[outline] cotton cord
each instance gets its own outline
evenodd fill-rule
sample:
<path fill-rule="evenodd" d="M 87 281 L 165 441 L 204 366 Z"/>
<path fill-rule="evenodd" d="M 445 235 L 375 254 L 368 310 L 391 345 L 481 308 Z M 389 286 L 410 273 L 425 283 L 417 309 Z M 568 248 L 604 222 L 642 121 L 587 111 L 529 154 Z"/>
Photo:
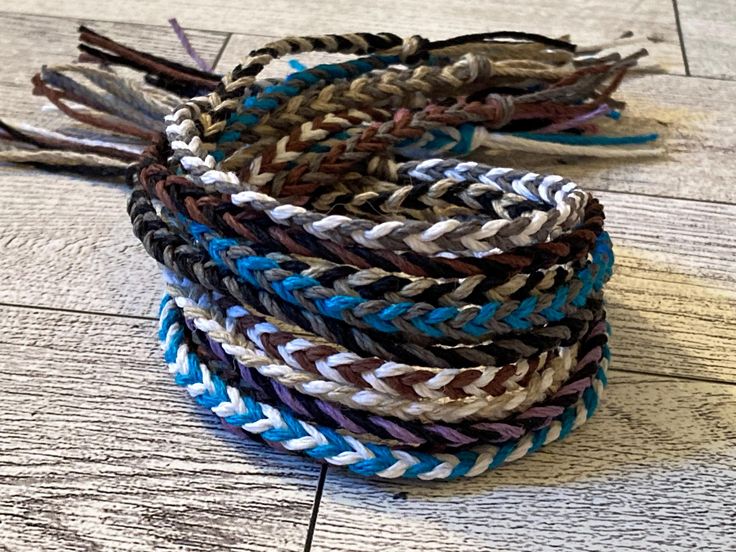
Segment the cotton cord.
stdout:
<path fill-rule="evenodd" d="M 174 380 L 236 433 L 368 476 L 448 480 L 479 475 L 564 437 L 594 414 L 604 387 L 610 356 L 603 293 L 615 260 L 599 201 L 565 177 L 483 164 L 472 156 L 514 150 L 556 155 L 587 155 L 616 158 L 658 154 L 654 134 L 603 134 L 614 128 L 625 105 L 611 96 L 645 51 L 623 56 L 588 47 L 580 55 L 570 42 L 518 32 L 481 33 L 437 41 L 378 32 L 287 38 L 265 44 L 224 77 L 210 73 L 175 22 L 171 23 L 199 70 L 124 46 L 82 27 L 82 64 L 44 68 L 34 79 L 34 88 L 67 115 L 97 128 L 103 134 L 91 140 L 27 125 L 0 124 L 0 136 L 16 145 L 0 159 L 125 177 L 133 189 L 127 205 L 135 234 L 162 267 L 166 290 L 160 309 L 159 339 Z M 273 60 L 315 51 L 353 56 L 345 61 L 308 67 L 291 58 L 292 74 L 265 78 L 261 73 Z M 116 65 L 144 72 L 145 84 L 119 75 Z"/>

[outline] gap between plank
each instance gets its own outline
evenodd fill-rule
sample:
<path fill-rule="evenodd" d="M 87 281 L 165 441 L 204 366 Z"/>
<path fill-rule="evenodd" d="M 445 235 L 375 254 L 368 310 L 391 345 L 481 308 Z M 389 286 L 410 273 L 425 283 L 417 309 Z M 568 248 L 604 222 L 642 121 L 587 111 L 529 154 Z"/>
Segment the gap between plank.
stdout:
<path fill-rule="evenodd" d="M 133 320 L 158 321 L 158 317 L 112 313 L 54 307 L 40 306 L 0 302 L 0 307 L 8 307 L 12 308 L 71 314 L 98 316 Z M 641 375 L 650 375 L 655 377 L 731 385 L 736 385 L 736 381 L 731 381 L 710 377 L 701 377 L 676 374 L 667 374 L 627 368 L 619 368 L 614 365 L 610 368 L 612 372 L 620 372 Z M 313 531 L 315 527 L 328 466 L 323 464 L 319 478 L 314 500 L 304 552 L 310 552 Z"/>
<path fill-rule="evenodd" d="M 328 469 L 328 464 L 322 464 L 317 487 L 312 508 L 308 530 L 304 546 L 304 552 L 310 552 L 312 544 L 314 532 L 316 527 L 316 523 L 319 512 L 319 508 Z"/>
<path fill-rule="evenodd" d="M 211 66 L 213 72 L 215 71 L 227 46 L 228 46 L 233 34 L 232 32 L 228 32 L 226 36 L 213 62 Z"/>
<path fill-rule="evenodd" d="M 674 13 L 678 37 L 680 44 L 682 57 L 686 76 L 691 76 L 686 50 L 684 38 L 678 7 L 677 0 L 672 0 L 672 2 Z"/>
<path fill-rule="evenodd" d="M 669 374 L 657 372 L 650 372 L 627 368 L 622 368 L 616 367 L 616 354 L 614 350 L 612 353 L 612 360 L 610 368 L 611 373 L 619 372 L 638 375 L 656 376 L 659 378 L 701 382 L 717 384 L 722 384 L 732 386 L 736 386 L 736 381 L 732 381 L 720 379 L 713 377 L 703 377 L 674 374 Z M 615 379 L 608 383 L 613 384 Z"/>
<path fill-rule="evenodd" d="M 661 73 L 668 76 L 685 78 L 689 78 L 709 80 L 724 82 L 732 82 L 736 81 L 736 77 L 716 76 L 705 75 L 695 74 L 687 74 L 665 73 Z"/>
<path fill-rule="evenodd" d="M 115 313 L 96 311 L 87 311 L 83 310 L 58 307 L 52 307 L 0 302 L 0 307 L 6 307 L 33 310 L 39 310 L 49 312 L 57 312 L 71 314 L 89 315 L 128 319 L 152 321 L 158 321 L 158 317 L 139 315 Z"/>
<path fill-rule="evenodd" d="M 75 309 L 0 302 L 0 307 L 6 307 L 20 309 L 35 310 L 47 312 L 108 317 L 131 320 L 158 321 L 158 317 L 97 311 L 88 311 Z M 673 374 L 666 374 L 659 372 L 652 372 L 645 370 L 630 369 L 611 366 L 612 371 L 616 371 L 634 374 L 651 375 L 657 377 L 725 384 L 730 385 L 736 385 L 736 381 L 731 381 L 710 377 L 702 377 Z M 316 522 L 327 466 L 323 464 L 313 507 L 307 539 L 305 543 L 305 552 L 309 550 L 307 545 L 311 546 L 311 534 Z"/>

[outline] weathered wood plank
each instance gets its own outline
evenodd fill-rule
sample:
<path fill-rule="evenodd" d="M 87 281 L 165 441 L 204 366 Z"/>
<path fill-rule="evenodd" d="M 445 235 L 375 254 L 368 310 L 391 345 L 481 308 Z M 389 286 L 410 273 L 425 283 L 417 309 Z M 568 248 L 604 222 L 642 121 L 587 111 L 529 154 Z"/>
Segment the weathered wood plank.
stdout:
<path fill-rule="evenodd" d="M 4 13 L 0 14 L 0 27 L 3 31 L 0 41 L 0 63 L 4 69 L 0 82 L 0 90 L 3 100 L 0 118 L 29 122 L 44 122 L 58 116 L 41 113 L 41 106 L 48 103 L 46 99 L 32 96 L 30 79 L 44 64 L 48 65 L 73 62 L 78 56 L 78 26 L 82 23 L 125 44 L 189 65 L 194 65 L 173 31 L 167 25 L 166 18 L 153 20 L 160 25 L 148 25 L 104 22 L 89 18 L 90 14 L 97 15 L 99 9 L 91 9 L 73 19 L 60 19 L 52 17 L 17 15 Z M 190 41 L 206 62 L 214 63 L 226 37 L 225 33 L 196 31 L 186 31 Z M 46 13 L 58 13 L 58 9 Z"/>
<path fill-rule="evenodd" d="M 645 203 L 635 196 L 600 192 L 599 196 L 607 209 L 607 227 L 614 239 L 616 256 L 616 273 L 607 287 L 609 317 L 614 329 L 612 344 L 620 367 L 631 371 L 677 375 L 736 382 L 736 277 L 736 257 L 731 240 L 735 238 L 736 210 L 731 206 L 670 199 L 666 200 L 650 198 Z"/>
<path fill-rule="evenodd" d="M 608 396 L 596 417 L 562 443 L 553 444 L 537 454 L 476 479 L 450 483 L 423 484 L 400 482 L 359 483 L 338 469 L 329 468 L 312 545 L 313 552 L 390 551 L 549 551 L 556 550 L 679 551 L 692 550 L 720 552 L 736 548 L 736 498 L 731 490 L 736 472 L 736 434 L 732 423 L 736 415 L 736 386 L 620 373 L 613 370 Z"/>
<path fill-rule="evenodd" d="M 131 231 L 125 212 L 125 192 L 115 186 L 97 185 L 88 179 L 60 176 L 29 168 L 14 167 L 0 164 L 0 187 L 6 200 L 0 213 L 6 225 L 0 238 L 5 252 L 9 254 L 7 266 L 16 281 L 11 287 L 23 287 L 22 278 L 33 290 L 25 299 L 8 290 L 0 291 L 0 301 L 83 310 L 88 309 L 124 314 L 150 315 L 154 309 L 157 284 L 155 263 L 142 255 L 134 263 L 126 258 L 131 248 L 142 251 Z M 4 99 L 0 117 L 10 121 L 31 122 L 52 127 L 69 124 L 69 120 L 57 112 L 42 112 L 41 107 L 49 103 L 44 99 L 32 96 L 30 78 L 44 64 L 72 62 L 78 54 L 78 23 L 85 23 L 124 42 L 183 63 L 192 62 L 164 19 L 162 26 L 102 22 L 86 19 L 75 20 L 38 16 L 0 14 L 0 26 L 4 29 L 1 40 L 0 61 L 5 70 L 0 78 L 0 93 Z M 205 60 L 214 62 L 226 37 L 225 33 L 194 31 L 188 33 L 191 42 Z M 84 258 L 97 265 L 101 279 L 85 280 L 84 269 L 80 272 L 64 261 L 73 256 Z M 91 298 L 94 287 L 107 288 L 121 300 L 117 305 Z M 78 197 L 71 212 L 64 213 L 63 208 L 72 206 L 62 198 L 69 195 Z M 102 257 L 89 257 L 92 249 L 108 250 Z M 69 226 L 60 220 L 70 214 L 76 222 Z M 31 294 L 40 299 L 31 301 Z"/>
<path fill-rule="evenodd" d="M 716 0 L 677 0 L 685 49 L 691 74 L 697 76 L 706 76 L 715 78 L 736 79 L 736 40 L 734 36 L 734 27 L 736 23 L 736 3 Z"/>
<path fill-rule="evenodd" d="M 129 550 L 302 549 L 319 470 L 312 464 L 235 439 L 172 385 L 156 350 L 153 321 L 0 306 L 0 350 L 6 363 L 0 389 L 4 402 L 0 448 L 0 549 Z M 736 474 L 735 448 L 736 387 L 614 371 L 610 396 L 600 415 L 568 441 L 488 477 L 447 486 L 363 482 L 331 469 L 312 550 L 598 550 L 727 550 L 735 547 L 736 501 L 729 489 Z M 503 155 L 495 162 L 564 173 L 603 193 L 620 266 L 609 292 L 615 366 L 621 369 L 736 382 L 736 258 L 733 252 L 736 193 L 730 184 L 736 135 L 730 105 L 734 84 L 661 75 L 624 83 L 624 93 L 641 125 L 668 133 L 669 159 L 631 165 L 583 161 L 561 167 L 556 161 Z M 249 2 L 169 6 L 163 2 L 65 3 L 34 0 L 26 5 L 0 3 L 0 11 L 161 24 L 142 28 L 125 24 L 90 23 L 103 32 L 147 50 L 190 63 L 164 20 L 175 14 L 185 27 L 254 34 L 234 35 L 218 67 L 224 71 L 267 36 L 355 30 L 358 12 L 362 29 L 424 34 L 431 37 L 509 27 L 558 34 L 572 31 L 579 42 L 601 41 L 630 29 L 649 40 L 652 59 L 674 74 L 683 72 L 670 0 L 585 4 L 535 1 L 512 8 L 497 1 L 487 5 L 489 17 L 478 17 L 478 8 L 456 0 L 430 9 L 417 1 L 366 6 L 353 2 L 288 4 L 282 0 L 265 6 Z M 0 302 L 152 317 L 160 289 L 156 268 L 130 232 L 122 190 L 66 176 L 0 167 L 0 257 Z M 29 95 L 28 77 L 43 63 L 63 62 L 75 57 L 76 23 L 62 18 L 1 15 L 4 74 L 0 79 L 5 115 L 32 122 L 50 118 L 37 112 L 42 102 Z M 224 35 L 189 31 L 195 46 L 208 61 L 214 59 Z M 704 71 L 730 71 L 724 46 L 709 40 Z M 722 203 L 651 198 L 645 195 L 671 196 Z"/>
<path fill-rule="evenodd" d="M 302 550 L 320 467 L 237 437 L 222 429 L 215 417 L 195 405 L 182 389 L 173 384 L 158 351 L 155 322 L 4 307 L 0 319 L 0 353 L 3 363 L 0 457 L 0 548 L 15 550 Z"/>
<path fill-rule="evenodd" d="M 708 380 L 736 382 L 736 364 L 732 356 L 736 349 L 736 291 L 714 287 L 696 277 L 685 277 L 677 284 L 663 285 L 653 272 L 638 271 L 632 268 L 640 259 L 636 254 L 631 257 L 631 250 L 623 246 L 618 248 L 619 265 L 615 277 L 607 288 L 607 296 L 609 319 L 613 327 L 612 346 L 616 355 L 618 367 L 635 372 L 679 375 Z M 661 265 L 661 270 L 667 270 L 667 265 Z"/>
<path fill-rule="evenodd" d="M 185 27 L 271 36 L 364 31 L 390 31 L 402 35 L 421 34 L 428 37 L 442 38 L 453 35 L 504 29 L 530 31 L 559 36 L 572 33 L 575 40 L 581 43 L 597 43 L 615 38 L 627 31 L 632 31 L 645 42 L 652 52 L 654 61 L 663 65 L 668 71 L 683 73 L 683 67 L 672 4 L 669 0 L 627 0 L 615 3 L 600 1 L 577 3 L 537 0 L 510 5 L 499 0 L 484 3 L 482 7 L 459 0 L 452 0 L 430 6 L 420 0 L 393 2 L 384 0 L 367 4 L 351 0 L 326 3 L 313 1 L 300 2 L 298 7 L 286 0 L 275 0 L 266 4 L 252 0 L 237 2 L 180 2 L 174 7 L 163 1 L 137 0 L 116 4 L 84 0 L 62 4 L 48 0 L 37 0 L 21 7 L 14 4 L 0 6 L 0 10 L 86 18 L 91 12 L 100 19 L 142 23 L 163 22 L 174 14 Z"/>

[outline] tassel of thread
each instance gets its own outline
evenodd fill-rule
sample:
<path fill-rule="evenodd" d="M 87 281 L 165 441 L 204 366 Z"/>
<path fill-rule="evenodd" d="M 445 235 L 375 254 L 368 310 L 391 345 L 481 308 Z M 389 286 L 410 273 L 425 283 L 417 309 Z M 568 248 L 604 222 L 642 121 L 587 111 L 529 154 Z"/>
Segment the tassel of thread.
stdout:
<path fill-rule="evenodd" d="M 626 107 L 611 97 L 629 69 L 635 68 L 645 49 L 624 58 L 616 53 L 600 55 L 604 48 L 615 46 L 617 42 L 581 49 L 563 39 L 553 39 L 528 33 L 498 32 L 433 42 L 432 55 L 438 59 L 456 55 L 469 40 L 478 40 L 475 51 L 489 57 L 499 81 L 498 86 L 480 88 L 453 104 L 434 101 L 427 103 L 417 118 L 454 125 L 475 121 L 471 134 L 454 140 L 432 134 L 402 145 L 404 154 L 426 157 L 447 151 L 459 156 L 480 148 L 502 151 L 522 151 L 542 154 L 618 158 L 660 155 L 663 149 L 646 145 L 658 135 L 613 136 L 601 135 L 596 121 Z M 122 44 L 80 25 L 80 63 L 43 67 L 32 79 L 34 95 L 42 96 L 71 119 L 103 132 L 102 138 L 85 141 L 65 133 L 0 122 L 0 138 L 13 146 L 0 152 L 0 160 L 116 177 L 124 172 L 122 167 L 164 130 L 163 117 L 184 99 L 218 89 L 225 98 L 235 82 L 224 82 L 196 52 L 175 18 L 169 22 L 187 53 L 200 67 L 194 68 Z M 235 165 L 273 141 L 267 135 L 278 131 L 263 130 L 266 137 L 243 152 L 227 130 L 225 121 L 213 122 L 210 132 L 223 131 L 223 166 Z M 272 43 L 250 53 L 250 57 L 267 56 L 284 48 L 283 41 Z M 123 77 L 116 72 L 115 66 L 128 68 L 142 74 L 142 81 Z M 380 53 L 399 56 L 404 46 L 396 39 Z M 631 42 L 631 36 L 624 35 L 617 43 Z M 264 80 L 262 91 L 274 83 Z"/>
<path fill-rule="evenodd" d="M 164 130 L 164 117 L 192 91 L 202 92 L 213 88 L 220 78 L 211 73 L 190 68 L 122 45 L 85 27 L 80 27 L 80 63 L 41 67 L 41 71 L 32 77 L 33 94 L 44 97 L 57 109 L 73 120 L 86 125 L 88 134 L 94 129 L 102 132 L 102 136 L 85 139 L 62 131 L 53 131 L 25 125 L 14 125 L 0 120 L 0 139 L 11 143 L 12 147 L 0 152 L 0 161 L 31 164 L 50 170 L 56 169 L 113 178 L 124 177 L 126 166 L 137 158 L 145 147 Z M 123 77 L 114 70 L 114 65 L 128 67 L 144 74 L 144 81 Z"/>

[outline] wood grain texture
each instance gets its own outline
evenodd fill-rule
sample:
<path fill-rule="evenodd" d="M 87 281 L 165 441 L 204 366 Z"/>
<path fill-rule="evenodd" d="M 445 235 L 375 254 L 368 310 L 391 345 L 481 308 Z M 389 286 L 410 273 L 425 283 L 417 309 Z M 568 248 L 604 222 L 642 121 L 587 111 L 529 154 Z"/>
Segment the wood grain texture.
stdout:
<path fill-rule="evenodd" d="M 736 79 L 736 39 L 734 32 L 736 25 L 736 4 L 732 1 L 710 0 L 677 0 L 681 23 L 685 49 L 689 63 L 690 73 L 697 76 L 706 76 L 715 78 Z"/>
<path fill-rule="evenodd" d="M 447 484 L 421 484 L 401 482 L 360 482 L 331 467 L 328 472 L 312 547 L 312 552 L 432 551 L 453 552 L 476 551 L 541 552 L 557 550 L 580 551 L 680 551 L 693 550 L 719 552 L 736 549 L 736 496 L 732 491 L 736 468 L 736 434 L 733 423 L 736 416 L 736 386 L 627 374 L 613 370 L 609 392 L 600 412 L 566 441 L 549 446 L 534 455 L 475 479 Z"/>
<path fill-rule="evenodd" d="M 85 178 L 54 174 L 26 167 L 16 167 L 0 164 L 0 193 L 5 197 L 0 216 L 5 226 L 0 238 L 7 271 L 5 276 L 13 280 L 0 294 L 0 302 L 28 304 L 80 310 L 100 310 L 111 313 L 152 316 L 159 287 L 154 261 L 140 254 L 143 250 L 133 235 L 125 210 L 126 190 L 122 187 L 100 184 Z M 30 77 L 44 64 L 73 62 L 78 53 L 78 24 L 84 23 L 121 41 L 183 63 L 191 61 L 172 30 L 162 20 L 163 26 L 140 25 L 7 14 L 0 14 L 3 47 L 0 51 L 0 63 L 5 69 L 0 77 L 0 92 L 4 99 L 0 115 L 4 120 L 29 122 L 52 128 L 76 125 L 57 111 L 41 111 L 47 100 L 31 95 Z M 227 36 L 223 33 L 194 31 L 188 33 L 191 42 L 205 60 L 214 62 Z M 17 295 L 11 290 L 23 288 L 24 279 L 40 300 Z M 69 261 L 75 256 L 92 271 L 73 266 Z M 109 294 L 96 300 L 94 289 L 107 289 Z M 114 295 L 119 299 L 111 304 L 108 298 Z M 91 255 L 93 251 L 105 251 L 102 255 Z M 65 197 L 77 197 L 71 204 Z"/>
<path fill-rule="evenodd" d="M 32 96 L 30 79 L 45 64 L 72 63 L 78 56 L 78 25 L 84 24 L 125 44 L 189 65 L 193 63 L 164 18 L 154 21 L 157 25 L 133 25 L 125 23 L 112 23 L 90 19 L 89 15 L 101 10 L 90 10 L 73 18 L 61 19 L 52 17 L 0 14 L 0 27 L 2 31 L 0 61 L 3 71 L 0 81 L 0 93 L 4 99 L 0 115 L 5 120 L 44 123 L 62 118 L 56 113 L 50 114 L 41 112 L 42 106 L 49 103 L 46 99 Z M 214 63 L 226 37 L 225 33 L 194 31 L 186 31 L 190 41 L 206 62 Z M 60 11 L 56 9 L 48 13 L 54 13 Z"/>
<path fill-rule="evenodd" d="M 170 379 L 157 347 L 155 322 L 4 307 L 0 319 L 0 354 L 3 359 L 0 466 L 0 550 L 118 551 L 179 550 L 302 550 L 320 467 L 238 437 L 222 429 L 215 417 L 199 407 Z"/>
<path fill-rule="evenodd" d="M 607 208 L 606 226 L 613 238 L 616 257 L 615 275 L 605 290 L 613 331 L 612 344 L 617 353 L 618 366 L 631 371 L 679 375 L 732 382 L 736 382 L 736 238 L 736 206 L 670 199 L 640 198 L 630 195 L 599 192 L 598 196 Z"/>
<path fill-rule="evenodd" d="M 572 3 L 561 0 L 535 0 L 512 4 L 498 0 L 478 4 L 457 0 L 428 4 L 422 0 L 395 1 L 381 0 L 368 3 L 351 0 L 339 0 L 327 3 L 310 0 L 299 2 L 298 6 L 286 0 L 276 0 L 266 3 L 251 0 L 235 2 L 217 2 L 213 0 L 179 2 L 174 6 L 164 1 L 133 0 L 118 4 L 85 0 L 61 4 L 48 0 L 35 0 L 22 7 L 5 0 L 0 3 L 0 11 L 19 11 L 40 15 L 50 13 L 75 17 L 86 17 L 91 12 L 101 19 L 142 23 L 163 22 L 174 13 L 184 27 L 272 36 L 363 31 L 390 31 L 402 35 L 422 34 L 429 37 L 442 38 L 452 35 L 510 28 L 554 35 L 573 33 L 576 41 L 590 43 L 616 38 L 626 31 L 632 31 L 645 42 L 652 52 L 654 61 L 663 65 L 668 71 L 683 73 L 683 68 L 671 0 L 626 0 L 614 3 L 598 0 L 581 3 Z"/>
<path fill-rule="evenodd" d="M 125 187 L 95 183 L 83 178 L 61 175 L 54 175 L 31 169 L 8 167 L 0 170 L 0 224 L 4 225 L 0 239 L 0 256 L 6 261 L 0 264 L 0 302 L 54 308 L 153 317 L 163 288 L 156 262 L 149 257 L 133 233 L 130 221 L 125 210 L 127 191 Z"/>

